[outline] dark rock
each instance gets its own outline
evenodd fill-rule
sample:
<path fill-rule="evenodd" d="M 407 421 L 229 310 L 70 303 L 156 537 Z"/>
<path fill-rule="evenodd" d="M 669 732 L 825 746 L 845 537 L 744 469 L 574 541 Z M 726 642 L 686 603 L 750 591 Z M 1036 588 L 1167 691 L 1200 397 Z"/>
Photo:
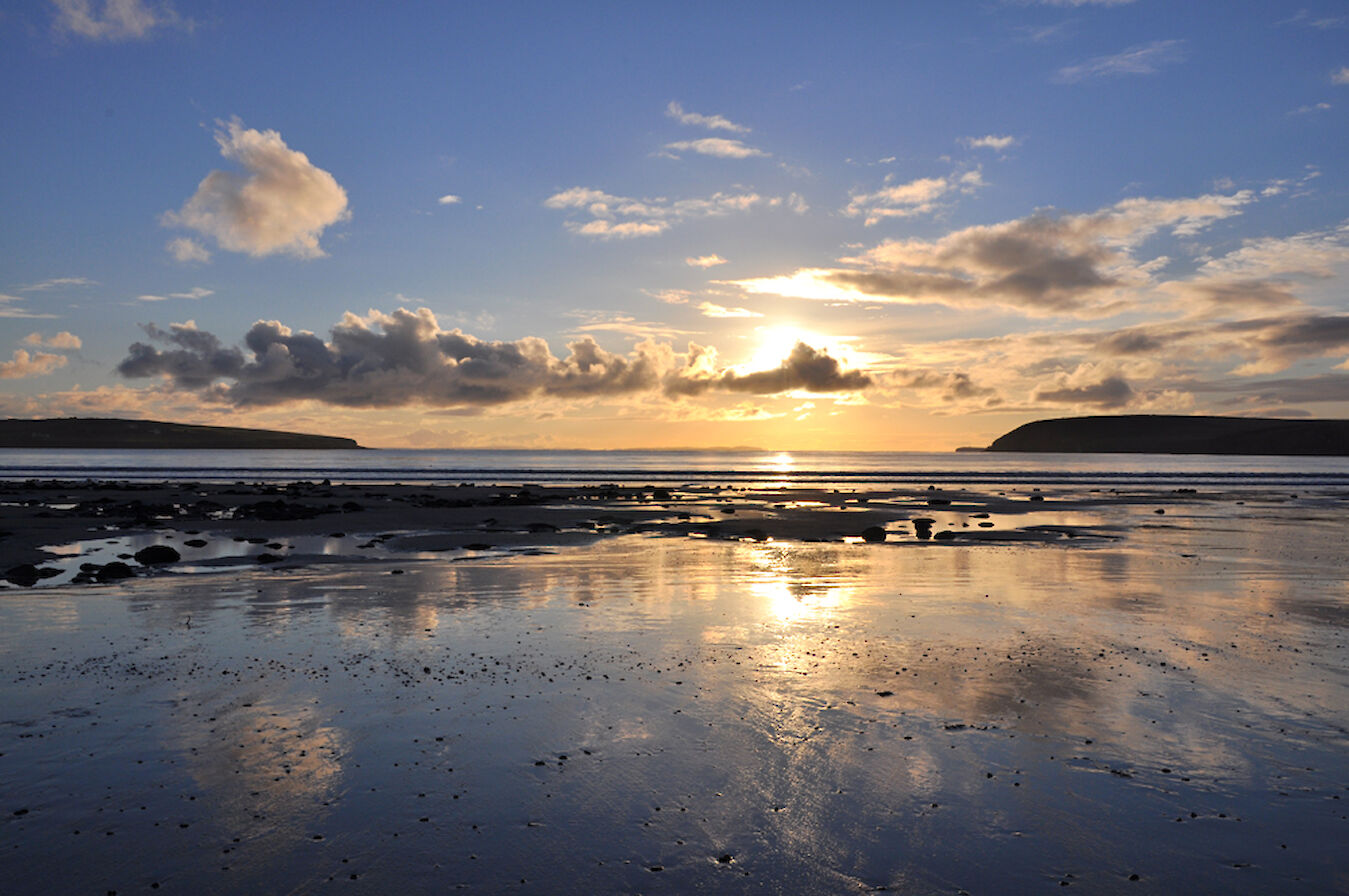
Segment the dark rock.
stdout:
<path fill-rule="evenodd" d="M 104 583 L 134 577 L 135 573 L 131 566 L 125 563 L 114 561 L 103 566 L 94 573 L 94 578 L 97 582 Z"/>
<path fill-rule="evenodd" d="M 266 552 L 258 554 L 255 559 L 258 564 L 273 564 L 282 561 L 284 557 L 271 553 Z"/>
<path fill-rule="evenodd" d="M 953 540 L 956 536 L 956 532 L 949 530 L 944 530 L 933 535 L 934 540 L 943 541 Z"/>
<path fill-rule="evenodd" d="M 55 576 L 60 574 L 60 570 L 48 568 L 39 568 L 32 564 L 21 564 L 6 571 L 4 578 L 11 583 L 25 587 L 31 587 L 41 580 Z"/>
<path fill-rule="evenodd" d="M 184 542 L 184 545 L 195 548 L 205 547 L 208 543 L 205 539 L 195 538 L 194 539 L 190 539 Z"/>
<path fill-rule="evenodd" d="M 142 565 L 161 565 L 176 562 L 181 559 L 180 553 L 173 547 L 166 545 L 151 545 L 133 554 L 135 560 Z"/>
<path fill-rule="evenodd" d="M 916 535 L 920 539 L 925 540 L 930 538 L 932 533 L 932 526 L 936 523 L 932 518 L 920 517 L 912 520 Z"/>
<path fill-rule="evenodd" d="M 886 541 L 887 533 L 883 528 L 878 526 L 870 526 L 863 530 L 861 534 L 862 539 L 868 543 L 880 543 Z"/>

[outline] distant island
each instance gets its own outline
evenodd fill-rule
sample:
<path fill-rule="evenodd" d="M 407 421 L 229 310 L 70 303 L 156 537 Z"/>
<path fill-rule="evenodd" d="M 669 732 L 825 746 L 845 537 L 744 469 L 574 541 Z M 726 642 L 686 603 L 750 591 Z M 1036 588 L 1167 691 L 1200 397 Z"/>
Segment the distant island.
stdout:
<path fill-rule="evenodd" d="M 996 439 L 989 447 L 990 451 L 1089 453 L 1133 453 L 1316 456 L 1349 456 L 1349 420 L 1311 419 L 1306 420 L 1202 416 L 1149 415 L 1125 415 L 1047 419 L 1026 424 Z"/>
<path fill-rule="evenodd" d="M 154 421 L 107 418 L 0 419 L 0 448 L 38 449 L 294 449 L 325 450 L 362 448 L 353 439 L 260 429 L 182 424 Z"/>

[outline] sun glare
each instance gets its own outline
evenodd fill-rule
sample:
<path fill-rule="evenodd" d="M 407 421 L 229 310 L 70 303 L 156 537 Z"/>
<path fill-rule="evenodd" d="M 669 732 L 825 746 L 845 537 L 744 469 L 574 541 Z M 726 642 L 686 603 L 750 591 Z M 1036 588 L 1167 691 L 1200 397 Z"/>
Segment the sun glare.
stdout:
<path fill-rule="evenodd" d="M 774 369 L 780 366 L 789 356 L 798 343 L 803 343 L 817 350 L 828 350 L 830 354 L 838 356 L 839 348 L 833 338 L 824 334 L 789 324 L 781 324 L 755 328 L 757 342 L 748 359 L 740 365 L 740 372 L 744 373 Z"/>

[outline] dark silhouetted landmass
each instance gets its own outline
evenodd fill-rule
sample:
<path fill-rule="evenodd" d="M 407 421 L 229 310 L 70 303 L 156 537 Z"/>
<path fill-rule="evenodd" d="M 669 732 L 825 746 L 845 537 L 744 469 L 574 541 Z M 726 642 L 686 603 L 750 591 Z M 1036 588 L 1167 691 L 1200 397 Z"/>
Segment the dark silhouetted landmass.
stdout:
<path fill-rule="evenodd" d="M 62 418 L 33 420 L 13 419 L 0 420 L 0 448 L 121 449 L 356 449 L 361 447 L 352 439 L 280 431 L 108 418 Z"/>
<path fill-rule="evenodd" d="M 1150 453 L 1183 454 L 1349 456 L 1349 420 L 1316 420 L 1156 415 L 1126 415 L 1051 419 L 1028 423 L 993 441 L 988 450 L 1081 453 Z"/>

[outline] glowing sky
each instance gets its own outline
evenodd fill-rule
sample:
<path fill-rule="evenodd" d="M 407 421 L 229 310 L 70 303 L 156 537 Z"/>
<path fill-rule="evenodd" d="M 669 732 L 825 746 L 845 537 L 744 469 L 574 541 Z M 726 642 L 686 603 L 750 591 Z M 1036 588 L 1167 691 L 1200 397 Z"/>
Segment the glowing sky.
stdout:
<path fill-rule="evenodd" d="M 1349 416 L 1349 9 L 1342 3 L 1079 0 L 823 4 L 650 3 L 318 4 L 60 0 L 7 4 L 0 16 L 0 407 L 4 416 L 127 416 L 332 433 L 387 447 L 754 447 L 937 450 L 982 443 L 1031 418 L 1092 413 L 1160 412 Z"/>

